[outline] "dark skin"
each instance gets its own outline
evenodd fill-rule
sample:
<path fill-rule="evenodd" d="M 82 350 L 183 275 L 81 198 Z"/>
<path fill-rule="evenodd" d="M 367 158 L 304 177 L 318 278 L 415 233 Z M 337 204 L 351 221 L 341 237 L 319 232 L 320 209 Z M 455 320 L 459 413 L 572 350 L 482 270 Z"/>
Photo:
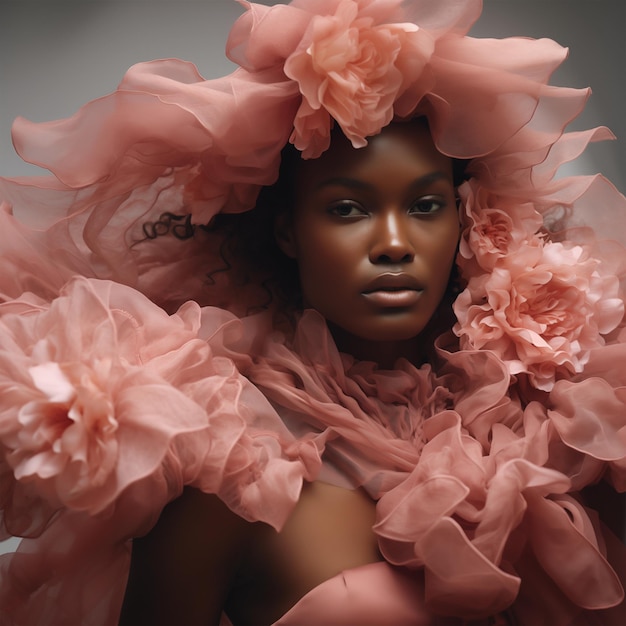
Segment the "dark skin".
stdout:
<path fill-rule="evenodd" d="M 389 367 L 401 356 L 417 362 L 423 359 L 419 336 L 435 312 L 446 290 L 460 235 L 451 160 L 436 151 L 424 122 L 388 126 L 368 147 L 357 152 L 344 140 L 337 140 L 322 158 L 299 165 L 297 173 L 298 192 L 293 215 L 279 219 L 276 229 L 279 246 L 298 263 L 305 303 L 323 313 L 340 349 Z M 317 482 L 305 485 L 299 501 L 280 534 L 265 524 L 244 522 L 216 497 L 189 489 L 165 509 L 156 527 L 145 537 L 134 541 L 131 570 L 121 624 L 217 624 L 224 609 L 234 624 L 272 624 L 310 590 L 345 570 L 381 560 L 372 526 L 375 520 L 375 504 L 362 490 L 350 490 Z M 383 275 L 372 297 L 369 283 Z"/>
<path fill-rule="evenodd" d="M 120 624 L 218 624 L 223 606 L 234 624 L 272 624 L 311 589 L 344 570 L 380 560 L 371 528 L 374 522 L 374 503 L 360 490 L 350 491 L 322 483 L 305 485 L 301 498 L 281 533 L 262 523 L 247 523 L 228 509 L 217 497 L 189 489 L 165 509 L 156 527 L 146 537 L 133 541 L 133 560 Z"/>
<path fill-rule="evenodd" d="M 157 526 L 145 537 L 134 541 L 132 565 L 120 624 L 218 624 L 223 606 L 234 624 L 272 624 L 311 589 L 344 570 L 380 560 L 371 528 L 374 520 L 374 503 L 361 491 L 350 491 L 322 483 L 313 483 L 305 486 L 300 500 L 283 531 L 278 533 L 263 523 L 250 524 L 232 512 L 215 496 L 188 489 L 174 502 L 165 508 Z M 624 496 L 600 486 L 602 507 L 610 509 L 609 520 L 624 509 Z M 621 624 L 625 609 L 623 605 L 604 612 L 606 624 Z M 622 581 L 626 579 L 623 564 L 612 562 Z M 611 538 L 608 548 L 611 557 L 611 544 L 618 539 Z"/>
<path fill-rule="evenodd" d="M 306 307 L 317 309 L 326 319 L 339 349 L 363 360 L 372 360 L 390 369 L 401 356 L 415 362 L 423 360 L 425 345 L 421 333 L 435 313 L 447 289 L 460 234 L 451 159 L 440 154 L 433 145 L 428 128 L 422 120 L 391 125 L 361 150 L 354 150 L 344 137 L 336 137 L 330 150 L 319 159 L 302 163 L 296 175 L 296 204 L 292 213 L 281 216 L 277 229 L 278 244 L 287 256 L 295 259 L 299 268 L 301 289 Z"/>
<path fill-rule="evenodd" d="M 304 303 L 323 313 L 340 350 L 391 368 L 400 356 L 419 364 L 427 357 L 428 326 L 445 292 L 460 235 L 450 161 L 435 150 L 426 126 L 419 122 L 389 126 L 357 155 L 346 141 L 334 141 L 330 151 L 318 160 L 301 164 L 297 171 L 297 196 L 293 213 L 279 218 L 276 227 L 278 246 L 298 263 Z M 132 563 L 120 624 L 218 624 L 223 610 L 234 624 L 272 624 L 309 591 L 342 571 L 381 560 L 373 528 L 376 504 L 361 490 L 349 490 L 319 482 L 305 484 L 298 503 L 280 533 L 260 522 L 250 524 L 231 511 L 215 496 L 188 489 L 165 509 L 156 527 L 145 537 L 134 540 Z M 625 503 L 612 493 L 599 496 L 612 512 L 614 526 L 624 521 L 614 514 Z M 382 284 L 382 293 L 371 298 L 368 284 L 379 275 L 400 275 Z"/>

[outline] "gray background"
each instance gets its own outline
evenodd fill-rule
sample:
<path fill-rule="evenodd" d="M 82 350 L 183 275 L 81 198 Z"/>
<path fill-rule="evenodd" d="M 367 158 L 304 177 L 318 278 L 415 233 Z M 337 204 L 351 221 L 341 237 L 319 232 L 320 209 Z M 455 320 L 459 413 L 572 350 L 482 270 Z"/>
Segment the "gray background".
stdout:
<path fill-rule="evenodd" d="M 37 122 L 69 116 L 85 101 L 112 91 L 127 68 L 137 61 L 173 56 L 194 61 L 206 78 L 215 77 L 231 71 L 232 65 L 222 54 L 229 27 L 243 9 L 235 0 L 2 0 L 0 7 L 0 174 L 9 176 L 35 172 L 34 168 L 23 163 L 13 152 L 10 139 L 10 124 L 18 114 Z M 520 35 L 552 38 L 571 49 L 569 58 L 552 79 L 557 84 L 579 87 L 592 86 L 593 92 L 585 114 L 570 127 L 577 129 L 600 125 L 608 125 L 621 141 L 596 145 L 568 171 L 589 173 L 604 172 L 622 191 L 626 190 L 626 119 L 622 112 L 626 95 L 626 0 L 485 0 L 484 14 L 471 33 L 477 36 L 505 36 Z"/>
<path fill-rule="evenodd" d="M 231 71 L 232 65 L 225 59 L 223 51 L 229 27 L 243 9 L 233 0 L 2 0 L 0 4 L 0 175 L 11 176 L 38 172 L 35 167 L 22 163 L 13 151 L 10 138 L 10 124 L 18 114 L 37 122 L 69 116 L 85 101 L 112 91 L 127 68 L 138 61 L 174 56 L 195 62 L 205 77 L 215 77 Z M 594 92 L 586 111 L 570 128 L 578 129 L 607 124 L 617 136 L 619 141 L 594 145 L 569 171 L 588 173 L 604 172 L 623 193 L 626 189 L 626 119 L 623 113 L 626 96 L 626 0 L 486 0 L 483 16 L 471 33 L 476 36 L 515 36 L 550 37 L 571 48 L 570 58 L 553 76 L 553 83 L 577 87 L 591 86 Z"/>

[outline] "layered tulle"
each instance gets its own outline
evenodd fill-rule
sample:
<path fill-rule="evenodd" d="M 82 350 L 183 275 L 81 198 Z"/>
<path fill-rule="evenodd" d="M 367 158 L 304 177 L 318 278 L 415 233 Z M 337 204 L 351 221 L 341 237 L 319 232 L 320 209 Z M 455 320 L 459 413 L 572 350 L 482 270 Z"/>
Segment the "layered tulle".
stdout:
<path fill-rule="evenodd" d="M 206 81 L 192 64 L 168 58 L 131 67 L 114 93 L 86 105 L 71 118 L 39 125 L 17 119 L 13 140 L 23 158 L 49 169 L 53 176 L 0 181 L 0 499 L 3 535 L 25 536 L 17 552 L 1 560 L 0 617 L 6 623 L 113 623 L 117 618 L 128 567 L 129 539 L 149 531 L 165 505 L 187 485 L 216 494 L 241 517 L 281 527 L 297 501 L 303 481 L 321 479 L 346 488 L 363 487 L 378 503 L 375 529 L 382 554 L 389 562 L 424 571 L 419 589 L 430 612 L 469 618 L 492 615 L 509 607 L 528 624 L 550 617 L 564 624 L 619 603 L 624 592 L 609 562 L 602 528 L 576 492 L 605 478 L 619 491 L 626 491 L 626 360 L 623 289 L 626 266 L 623 238 L 626 201 L 602 176 L 558 177 L 559 166 L 578 157 L 590 142 L 613 138 L 605 128 L 569 133 L 564 128 L 583 108 L 589 92 L 547 85 L 567 51 L 550 40 L 468 38 L 466 34 L 480 12 L 480 1 L 297 0 L 289 5 L 249 5 L 229 37 L 228 54 L 240 67 L 228 77 Z M 224 260 L 220 235 L 193 227 L 220 213 L 253 209 L 259 188 L 276 180 L 282 147 L 290 140 L 309 158 L 327 149 L 332 126 L 338 125 L 357 148 L 389 122 L 426 114 L 437 148 L 447 155 L 468 159 L 468 181 L 459 188 L 463 230 L 457 263 L 460 275 L 454 331 L 438 338 L 434 363 L 418 367 L 401 360 L 391 372 L 338 353 L 322 317 L 306 311 L 294 332 L 279 333 L 270 314 L 244 316 L 269 299 L 264 278 Z"/>
<path fill-rule="evenodd" d="M 228 379 L 194 371 L 208 350 L 196 337 L 192 308 L 187 307 L 171 318 L 148 300 L 114 283 L 89 282 L 81 278 L 71 282 L 51 304 L 28 295 L 2 305 L 1 316 L 2 401 L 1 430 L 3 461 L 14 475 L 13 499 L 18 502 L 34 491 L 50 506 L 96 514 L 106 510 L 129 485 L 158 471 L 176 436 L 187 434 L 194 435 L 207 427 L 205 413 L 195 401 L 194 378 L 207 380 L 201 398 L 215 396 Z M 12 504 L 5 507 L 5 525 L 17 535 L 26 531 L 14 518 Z M 190 446 L 185 470 L 195 474 L 203 455 Z M 146 454 L 133 460 L 133 449 L 146 445 Z M 183 421 L 177 414 L 179 408 L 186 417 Z"/>
<path fill-rule="evenodd" d="M 428 116 L 434 140 L 441 152 L 460 158 L 478 158 L 471 169 L 479 183 L 527 203 L 543 193 L 542 213 L 563 205 L 563 194 L 579 216 L 596 201 L 575 202 L 586 190 L 577 183 L 543 183 L 551 179 L 558 165 L 577 156 L 588 141 L 609 138 L 608 133 L 564 134 L 565 126 L 583 109 L 588 91 L 546 86 L 551 74 L 565 57 L 565 49 L 548 40 L 512 39 L 499 40 L 473 39 L 465 35 L 480 13 L 480 2 L 402 2 L 358 0 L 312 0 L 268 7 L 251 3 L 230 34 L 227 53 L 241 67 L 227 77 L 206 81 L 191 63 L 170 59 L 138 64 L 129 70 L 114 93 L 87 104 L 71 118 L 37 125 L 18 118 L 13 129 L 14 143 L 22 158 L 51 170 L 54 177 L 1 182 L 2 196 L 17 216 L 42 230 L 71 215 L 65 236 L 78 246 L 92 268 L 78 271 L 136 286 L 152 295 L 158 291 L 145 281 L 163 276 L 142 266 L 144 227 L 164 214 L 189 215 L 194 224 L 206 223 L 219 211 L 239 212 L 252 208 L 261 185 L 271 184 L 277 176 L 281 150 L 290 137 L 307 157 L 319 155 L 327 146 L 332 126 L 337 123 L 358 147 L 392 120 L 420 114 Z M 188 298 L 195 299 L 204 278 L 220 263 L 214 256 L 203 266 L 190 251 L 170 244 L 145 254 L 151 267 L 168 265 L 184 254 Z M 205 299 L 203 303 L 223 304 L 225 290 L 214 300 Z M 556 186 L 564 193 L 555 199 Z M 344 42 L 336 51 L 334 41 Z"/>
<path fill-rule="evenodd" d="M 439 352 L 447 364 L 436 375 L 429 365 L 418 369 L 402 361 L 393 372 L 376 370 L 373 364 L 358 362 L 337 352 L 321 317 L 308 311 L 300 323 L 292 344 L 272 339 L 262 348 L 255 333 L 240 332 L 240 343 L 224 342 L 220 333 L 211 335 L 217 353 L 229 355 L 276 407 L 283 420 L 302 437 L 323 438 L 326 463 L 320 478 L 347 487 L 363 486 L 378 501 L 376 531 L 383 556 L 393 564 L 425 569 L 425 605 L 435 613 L 480 618 L 503 611 L 514 604 L 519 591 L 521 573 L 529 560 L 564 594 L 563 620 L 585 609 L 603 609 L 620 602 L 624 594 L 619 579 L 605 558 L 603 538 L 594 517 L 570 493 L 598 480 L 606 471 L 621 474 L 626 450 L 624 444 L 623 387 L 588 377 L 574 396 L 558 382 L 548 397 L 535 390 L 512 392 L 508 367 L 491 351 Z M 579 556 L 562 567 L 564 555 L 572 552 Z M 243 326 L 257 323 L 251 317 Z"/>
<path fill-rule="evenodd" d="M 215 493 L 243 518 L 280 527 L 297 501 L 303 480 L 314 480 L 322 462 L 314 440 L 297 440 L 281 422 L 265 397 L 242 376 L 230 359 L 216 355 L 200 336 L 201 309 L 190 301 L 171 316 L 135 290 L 109 281 L 79 278 L 70 281 L 50 303 L 30 294 L 0 305 L 0 504 L 3 539 L 10 535 L 25 537 L 16 554 L 2 557 L 0 604 L 3 623 L 115 623 L 128 566 L 129 540 L 150 530 L 165 505 L 189 486 Z"/>
<path fill-rule="evenodd" d="M 114 284 L 80 280 L 68 287 L 50 307 L 30 297 L 3 306 L 3 342 L 15 356 L 20 342 L 31 345 L 35 326 L 40 334 L 38 350 L 24 351 L 24 376 L 16 375 L 21 363 L 11 363 L 12 391 L 35 399 L 7 397 L 2 434 L 4 472 L 13 485 L 5 494 L 5 524 L 24 522 L 19 512 L 37 516 L 39 527 L 23 526 L 39 537 L 24 541 L 20 551 L 5 563 L 4 607 L 13 618 L 40 610 L 59 617 L 69 609 L 54 590 L 92 595 L 112 571 L 123 577 L 128 563 L 126 539 L 146 531 L 156 520 L 162 506 L 188 484 L 218 495 L 237 513 L 250 520 L 261 519 L 280 527 L 297 501 L 303 480 L 322 479 L 350 489 L 361 485 L 378 501 L 376 531 L 382 553 L 390 563 L 424 569 L 425 605 L 430 612 L 479 618 L 515 606 L 522 571 L 539 569 L 567 599 L 563 615 L 612 606 L 622 598 L 621 584 L 606 560 L 600 528 L 569 492 L 596 481 L 608 470 L 623 483 L 625 457 L 622 374 L 610 381 L 579 375 L 577 382 L 559 382 L 541 402 L 528 399 L 539 391 L 511 393 L 509 370 L 491 351 L 439 351 L 443 368 L 415 367 L 401 360 L 394 371 L 377 370 L 372 363 L 358 362 L 336 350 L 323 319 L 316 312 L 305 313 L 292 339 L 272 331 L 268 314 L 240 319 L 220 309 L 188 306 L 172 319 L 146 300 L 140 317 L 141 296 Z M 97 370 L 100 360 L 114 360 L 117 354 L 131 373 L 140 358 L 142 376 L 123 375 L 136 384 L 151 373 L 159 377 L 154 409 L 149 415 L 141 386 L 125 399 L 124 383 L 108 376 L 109 397 Z M 91 417 L 103 415 L 117 426 L 107 439 L 103 428 L 95 444 L 69 434 Z M 28 419 L 32 414 L 57 427 L 56 436 L 29 446 Z M 68 348 L 62 334 L 71 330 L 92 338 L 101 332 L 104 341 Z M 109 617 L 119 608 L 123 583 L 107 591 Z M 98 621 L 102 606 L 85 601 L 73 610 Z M 92 570 L 104 541 L 112 545 L 104 572 Z M 68 317 L 68 330 L 51 331 L 51 322 L 71 309 L 77 311 Z M 99 462 L 112 445 L 115 439 L 116 465 Z M 65 432 L 46 417 L 64 410 Z M 164 399 L 182 390 L 188 398 L 175 407 Z M 622 346 L 605 347 L 611 359 L 624 358 Z M 587 366 L 600 367 L 602 348 L 596 348 Z M 17 448 L 15 425 L 21 420 L 24 444 Z M 124 430 L 136 428 L 140 439 L 125 441 Z M 68 354 L 50 355 L 56 339 Z M 83 536 L 91 537 L 98 548 L 86 549 Z M 53 550 L 64 535 L 68 551 Z M 52 510 L 61 512 L 42 532 Z M 577 554 L 563 569 L 563 554 Z M 70 374 L 81 366 L 79 380 Z M 81 483 L 81 474 L 95 479 Z M 156 445 L 144 446 L 146 436 Z"/>
<path fill-rule="evenodd" d="M 610 241 L 598 242 L 598 236 L 610 237 L 608 228 L 590 228 L 605 219 L 603 211 L 618 215 L 626 209 L 625 198 L 616 192 L 609 205 L 601 205 L 602 195 L 592 191 L 594 185 L 605 187 L 605 180 L 589 177 L 561 180 L 557 178 L 558 165 L 578 155 L 592 140 L 608 136 L 603 129 L 561 136 L 551 145 L 543 163 L 525 162 L 524 153 L 502 156 L 497 152 L 474 160 L 470 166 L 483 172 L 458 188 L 463 202 L 464 232 L 460 243 L 458 264 L 466 286 L 453 305 L 458 322 L 454 328 L 463 348 L 492 350 L 506 363 L 511 374 L 526 376 L 534 387 L 549 391 L 557 380 L 582 372 L 592 350 L 605 344 L 609 336 L 621 326 L 624 316 L 624 272 L 626 257 L 622 247 Z M 599 217 L 592 219 L 590 202 L 595 202 Z"/>

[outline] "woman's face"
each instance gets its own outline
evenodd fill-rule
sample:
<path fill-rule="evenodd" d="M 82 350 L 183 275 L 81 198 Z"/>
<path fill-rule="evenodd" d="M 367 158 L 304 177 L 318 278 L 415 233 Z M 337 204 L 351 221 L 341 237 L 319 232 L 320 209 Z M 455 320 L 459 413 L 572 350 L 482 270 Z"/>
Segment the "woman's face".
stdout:
<path fill-rule="evenodd" d="M 325 316 L 334 335 L 345 339 L 344 343 L 404 341 L 418 336 L 434 314 L 447 288 L 459 238 L 459 227 L 451 160 L 436 151 L 425 123 L 415 122 L 390 124 L 364 148 L 356 150 L 341 135 L 335 138 L 330 149 L 318 159 L 300 162 L 296 176 L 296 199 L 293 213 L 277 230 L 279 246 L 297 261 L 304 304 Z"/>

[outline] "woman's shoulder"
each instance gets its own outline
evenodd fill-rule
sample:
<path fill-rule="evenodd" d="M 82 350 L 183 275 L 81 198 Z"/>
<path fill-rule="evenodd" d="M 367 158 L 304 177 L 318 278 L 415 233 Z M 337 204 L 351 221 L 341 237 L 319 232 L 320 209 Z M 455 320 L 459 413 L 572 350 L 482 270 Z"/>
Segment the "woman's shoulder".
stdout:
<path fill-rule="evenodd" d="M 256 525 L 248 522 L 232 511 L 215 495 L 187 487 L 181 496 L 165 507 L 156 526 L 146 536 L 133 540 L 133 556 L 120 623 L 147 624 L 172 623 L 218 623 L 222 609 L 246 548 L 254 534 Z"/>

